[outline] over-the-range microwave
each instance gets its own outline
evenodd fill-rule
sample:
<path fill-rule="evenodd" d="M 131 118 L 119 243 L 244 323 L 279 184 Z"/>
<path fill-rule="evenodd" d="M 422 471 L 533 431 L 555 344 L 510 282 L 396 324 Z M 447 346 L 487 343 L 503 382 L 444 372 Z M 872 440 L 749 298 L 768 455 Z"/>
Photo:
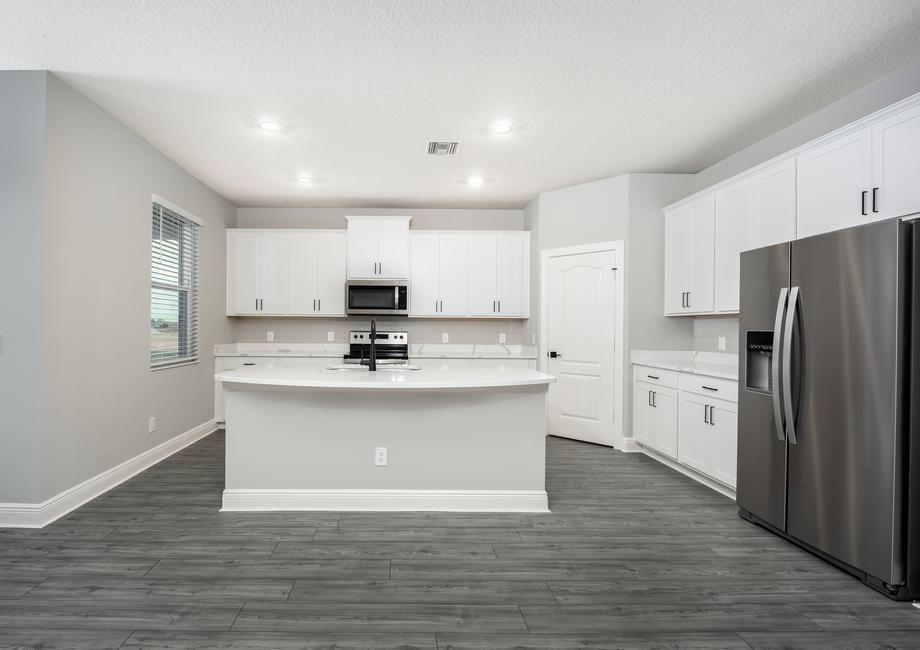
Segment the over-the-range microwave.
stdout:
<path fill-rule="evenodd" d="M 397 280 L 354 280 L 346 282 L 346 313 L 350 315 L 397 315 L 408 316 L 408 282 Z"/>

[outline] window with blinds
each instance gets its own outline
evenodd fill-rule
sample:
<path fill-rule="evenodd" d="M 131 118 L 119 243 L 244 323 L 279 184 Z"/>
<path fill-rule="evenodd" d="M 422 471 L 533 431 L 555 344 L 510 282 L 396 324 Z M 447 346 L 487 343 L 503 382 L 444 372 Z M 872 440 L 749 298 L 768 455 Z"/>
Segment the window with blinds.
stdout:
<path fill-rule="evenodd" d="M 198 354 L 199 231 L 200 225 L 159 204 L 154 201 L 152 215 L 150 317 L 150 361 L 152 369 L 196 361 Z"/>

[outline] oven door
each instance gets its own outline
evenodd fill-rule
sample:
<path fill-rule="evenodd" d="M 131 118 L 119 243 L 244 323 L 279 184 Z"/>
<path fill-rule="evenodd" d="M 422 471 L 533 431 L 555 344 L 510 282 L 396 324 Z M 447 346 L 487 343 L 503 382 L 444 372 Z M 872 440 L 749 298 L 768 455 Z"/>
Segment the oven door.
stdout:
<path fill-rule="evenodd" d="M 380 282 L 364 281 L 347 282 L 346 289 L 346 313 L 358 315 L 408 315 L 408 283 L 388 281 Z"/>

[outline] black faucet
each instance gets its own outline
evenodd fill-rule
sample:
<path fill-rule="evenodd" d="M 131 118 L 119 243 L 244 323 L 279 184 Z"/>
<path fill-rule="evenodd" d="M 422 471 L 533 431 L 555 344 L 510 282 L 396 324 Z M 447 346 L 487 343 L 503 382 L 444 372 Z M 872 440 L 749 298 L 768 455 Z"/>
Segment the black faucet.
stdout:
<path fill-rule="evenodd" d="M 370 372 L 374 372 L 377 370 L 376 363 L 376 318 L 371 319 L 370 339 L 369 360 L 368 367 Z"/>

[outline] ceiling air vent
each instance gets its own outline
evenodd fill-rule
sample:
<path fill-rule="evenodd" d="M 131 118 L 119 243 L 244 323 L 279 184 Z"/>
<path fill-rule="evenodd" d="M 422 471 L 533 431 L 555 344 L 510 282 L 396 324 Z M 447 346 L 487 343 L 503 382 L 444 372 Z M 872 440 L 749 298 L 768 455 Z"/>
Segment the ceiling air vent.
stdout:
<path fill-rule="evenodd" d="M 452 155 L 456 154 L 460 143 L 459 141 L 430 141 L 428 144 L 428 154 L 441 156 L 448 155 Z"/>

